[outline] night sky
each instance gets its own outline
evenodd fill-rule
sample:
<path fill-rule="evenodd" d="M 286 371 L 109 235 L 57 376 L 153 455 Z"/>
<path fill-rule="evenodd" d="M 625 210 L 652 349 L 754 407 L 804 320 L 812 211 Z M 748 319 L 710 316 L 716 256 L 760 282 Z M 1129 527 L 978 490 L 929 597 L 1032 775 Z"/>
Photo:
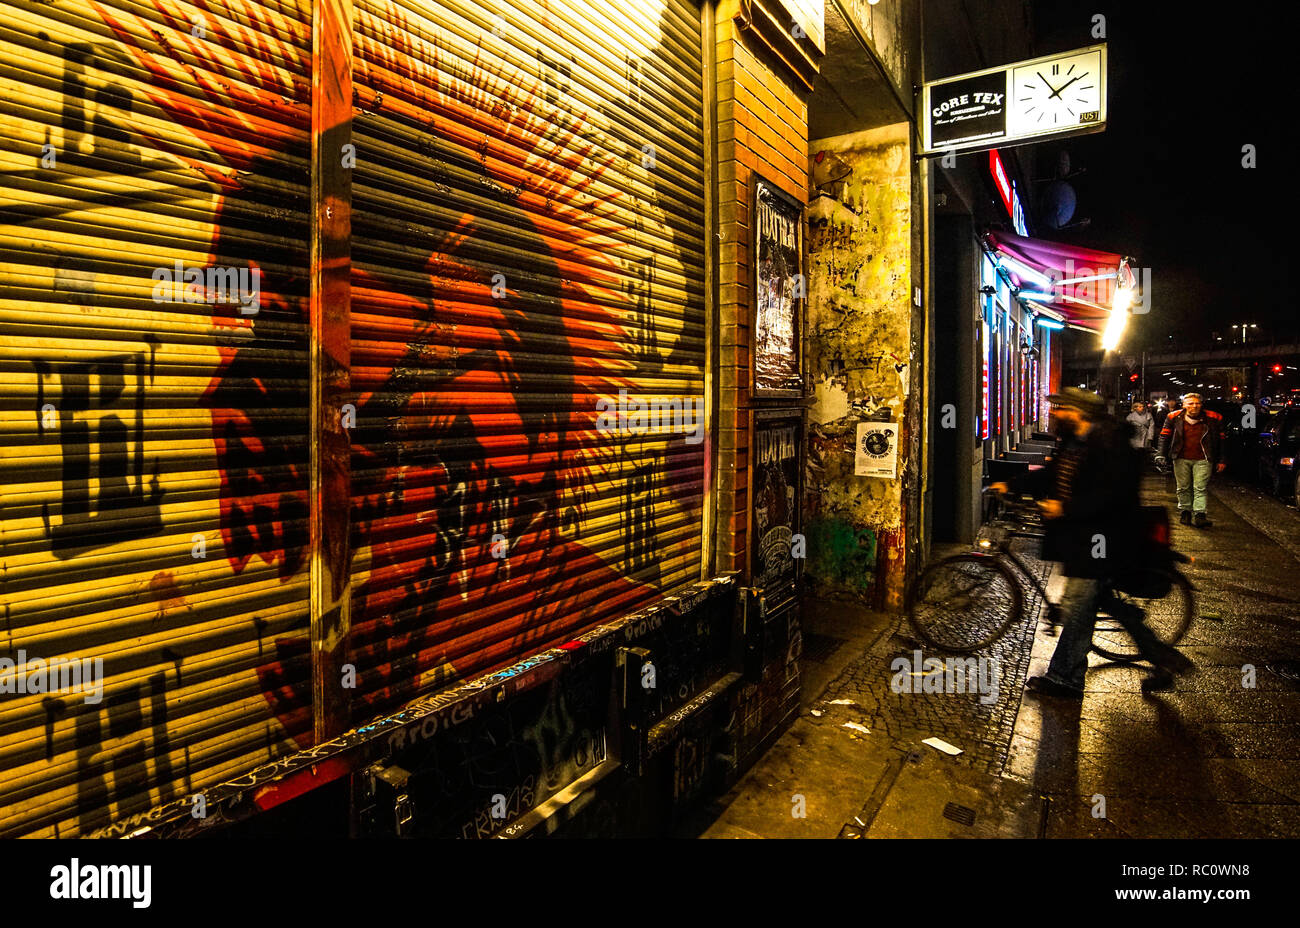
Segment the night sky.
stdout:
<path fill-rule="evenodd" d="M 1209 6 L 1140 2 L 1097 4 L 1066 0 L 1033 0 L 1037 56 L 1098 43 L 1091 35 L 1093 14 L 1105 14 L 1109 60 L 1108 128 L 1102 133 L 1039 146 L 1039 177 L 1055 168 L 1057 148 L 1067 148 L 1074 168 L 1088 171 L 1072 180 L 1079 199 L 1074 219 L 1091 218 L 1088 227 L 1056 232 L 1030 225 L 1042 237 L 1134 256 L 1140 266 L 1150 268 L 1154 297 L 1149 315 L 1135 317 L 1125 341 L 1131 347 L 1168 344 L 1168 336 L 1208 339 L 1216 329 L 1227 338 L 1232 322 L 1256 322 L 1262 337 L 1300 334 L 1300 314 L 1291 281 L 1300 266 L 1294 243 L 1300 240 L 1296 225 L 1296 116 L 1300 109 L 1300 48 L 1295 37 L 1300 16 L 1294 5 L 1217 4 Z M 1257 168 L 1242 169 L 1242 145 L 1256 145 Z"/>

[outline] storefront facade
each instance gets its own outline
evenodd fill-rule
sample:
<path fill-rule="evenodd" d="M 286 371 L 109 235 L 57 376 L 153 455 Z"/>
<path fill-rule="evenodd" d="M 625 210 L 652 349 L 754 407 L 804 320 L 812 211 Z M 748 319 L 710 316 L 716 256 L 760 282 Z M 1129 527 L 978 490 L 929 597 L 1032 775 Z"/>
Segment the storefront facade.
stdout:
<path fill-rule="evenodd" d="M 629 644 L 663 621 L 665 601 L 708 612 L 693 646 L 669 635 L 649 660 L 673 689 L 641 707 L 655 720 L 709 695 L 742 721 L 701 727 L 735 733 L 738 768 L 798 710 L 796 568 L 803 444 L 803 211 L 807 201 L 807 96 L 823 50 L 821 4 L 698 3 L 494 5 L 377 0 L 141 6 L 107 0 L 28 12 L 0 4 L 4 35 L 7 190 L 0 208 L 4 456 L 4 599 L 20 675 L 47 661 L 100 661 L 102 694 L 94 703 L 28 692 L 5 698 L 0 736 L 5 834 L 69 836 L 169 815 L 241 776 L 275 789 L 257 770 L 348 737 L 414 705 L 531 661 L 543 669 L 571 661 L 585 635 L 642 616 Z M 576 749 L 562 761 L 540 752 L 539 722 L 520 726 L 531 761 L 492 787 L 524 799 L 486 829 L 500 828 L 612 759 L 608 720 L 584 721 L 569 702 L 598 702 L 608 679 L 567 698 L 547 690 L 534 710 Z M 711 755 L 678 733 L 658 747 L 686 795 L 703 780 L 693 758 Z M 716 615 L 742 610 L 740 588 L 753 577 L 755 607 L 728 641 L 759 643 L 723 661 Z M 487 801 L 478 782 L 452 800 L 470 811 Z"/>
<path fill-rule="evenodd" d="M 4 596 L 17 670 L 56 660 L 101 661 L 103 691 L 95 702 L 31 689 L 0 701 L 1 808 L 5 835 L 186 834 L 252 822 L 327 795 L 349 834 L 650 833 L 736 778 L 799 712 L 800 590 L 844 592 L 881 609 L 901 609 L 908 579 L 924 560 L 945 462 L 946 404 L 958 405 L 966 474 L 1033 433 L 1051 348 L 1021 301 L 988 269 L 973 209 L 961 229 L 931 207 L 943 169 L 916 158 L 911 87 L 921 79 L 921 11 L 912 4 L 793 0 L 510 6 L 425 0 L 238 0 L 218 6 L 105 0 L 28 9 L 3 3 L 1 103 L 11 143 L 0 157 L 0 331 Z M 961 300 L 950 364 L 938 308 Z M 939 272 L 950 238 L 959 275 Z"/>

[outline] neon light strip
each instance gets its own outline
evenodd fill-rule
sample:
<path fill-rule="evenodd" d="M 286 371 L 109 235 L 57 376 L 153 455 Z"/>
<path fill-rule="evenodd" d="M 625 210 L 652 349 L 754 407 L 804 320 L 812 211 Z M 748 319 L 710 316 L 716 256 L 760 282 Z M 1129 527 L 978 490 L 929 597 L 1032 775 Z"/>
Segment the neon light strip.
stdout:
<path fill-rule="evenodd" d="M 1081 277 L 1072 278 L 1059 281 L 1058 285 L 1062 286 L 1067 285 L 1090 281 L 1114 279 L 1119 275 L 1113 271 L 1112 273 Z"/>
<path fill-rule="evenodd" d="M 1022 278 L 1031 280 L 1049 288 L 1055 286 L 1051 278 L 1039 272 L 1008 256 L 1003 252 L 998 263 L 1008 265 L 1010 270 Z"/>

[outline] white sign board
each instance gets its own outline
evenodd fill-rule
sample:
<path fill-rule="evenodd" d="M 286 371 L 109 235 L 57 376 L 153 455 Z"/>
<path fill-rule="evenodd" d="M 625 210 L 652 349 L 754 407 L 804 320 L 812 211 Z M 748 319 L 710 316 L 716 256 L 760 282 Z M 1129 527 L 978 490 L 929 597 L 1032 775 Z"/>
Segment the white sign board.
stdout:
<path fill-rule="evenodd" d="M 855 446 L 855 475 L 893 479 L 897 478 L 897 457 L 899 430 L 897 423 L 889 422 L 861 422 L 857 423 Z"/>
<path fill-rule="evenodd" d="M 923 118 L 923 155 L 1010 146 L 1050 136 L 1094 132 L 1104 130 L 1107 116 L 1107 46 L 1103 44 L 928 82 L 922 86 L 920 110 Z"/>

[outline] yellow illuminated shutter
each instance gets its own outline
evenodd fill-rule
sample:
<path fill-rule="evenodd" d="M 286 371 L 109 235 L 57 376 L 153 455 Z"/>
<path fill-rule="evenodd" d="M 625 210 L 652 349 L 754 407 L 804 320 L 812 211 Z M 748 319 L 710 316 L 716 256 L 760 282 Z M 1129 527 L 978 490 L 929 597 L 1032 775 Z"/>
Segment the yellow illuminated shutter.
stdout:
<path fill-rule="evenodd" d="M 309 593 L 309 280 L 313 12 L 311 0 L 118 0 L 46 3 L 0 2 L 0 658 L 26 658 L 0 684 L 0 835 L 75 835 L 184 797 L 313 741 Z M 357 673 L 348 708 L 354 724 L 440 686 L 507 664 L 700 579 L 705 456 L 704 193 L 699 9 L 685 2 L 557 2 L 511 10 L 492 5 L 355 0 L 351 274 L 351 616 L 345 656 Z M 103 662 L 103 692 L 4 692 L 54 661 Z"/>
<path fill-rule="evenodd" d="M 25 678 L 39 678 L 39 660 L 103 661 L 103 699 L 89 703 L 84 692 L 0 694 L 0 833 L 69 836 L 186 795 L 310 742 L 311 722 L 307 629 L 307 267 L 311 44 L 309 0 L 198 2 L 114 2 L 0 3 L 0 547 L 3 606 L 0 657 L 26 652 Z"/>
<path fill-rule="evenodd" d="M 354 566 L 351 655 L 360 675 L 354 719 L 553 645 L 700 577 L 704 444 L 686 440 L 692 411 L 702 440 L 705 349 L 700 11 L 693 4 L 564 1 L 539 5 L 358 1 L 356 12 L 352 269 L 352 382 L 359 408 L 352 463 Z M 619 421 L 620 390 L 626 403 L 658 404 L 644 420 Z M 614 418 L 598 422 L 602 399 Z"/>

